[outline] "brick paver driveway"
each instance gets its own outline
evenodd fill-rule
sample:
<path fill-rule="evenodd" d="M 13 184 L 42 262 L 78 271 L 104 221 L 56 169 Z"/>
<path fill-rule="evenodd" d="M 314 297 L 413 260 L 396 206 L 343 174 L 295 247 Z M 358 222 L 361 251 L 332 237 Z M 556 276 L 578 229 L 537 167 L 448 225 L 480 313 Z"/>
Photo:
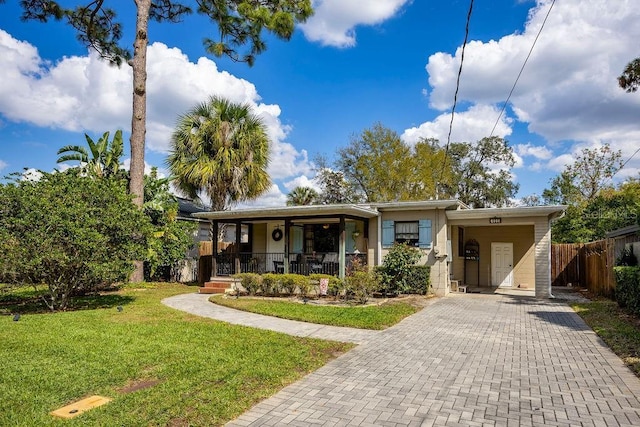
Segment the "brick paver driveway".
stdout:
<path fill-rule="evenodd" d="M 411 425 L 474 426 L 486 425 L 513 426 L 549 425 L 554 426 L 640 426 L 640 382 L 566 304 L 507 296 L 466 294 L 442 298 L 420 312 L 389 329 L 256 406 L 229 425 L 308 425 L 391 426 Z"/>

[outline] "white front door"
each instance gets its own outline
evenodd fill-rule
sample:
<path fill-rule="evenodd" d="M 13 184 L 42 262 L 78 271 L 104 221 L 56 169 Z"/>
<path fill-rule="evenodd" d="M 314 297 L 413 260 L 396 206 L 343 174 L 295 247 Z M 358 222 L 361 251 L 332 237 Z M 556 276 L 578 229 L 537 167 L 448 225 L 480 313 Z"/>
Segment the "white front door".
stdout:
<path fill-rule="evenodd" d="M 511 287 L 513 280 L 513 243 L 500 243 L 492 242 L 491 245 L 492 282 L 492 286 L 497 287 Z"/>

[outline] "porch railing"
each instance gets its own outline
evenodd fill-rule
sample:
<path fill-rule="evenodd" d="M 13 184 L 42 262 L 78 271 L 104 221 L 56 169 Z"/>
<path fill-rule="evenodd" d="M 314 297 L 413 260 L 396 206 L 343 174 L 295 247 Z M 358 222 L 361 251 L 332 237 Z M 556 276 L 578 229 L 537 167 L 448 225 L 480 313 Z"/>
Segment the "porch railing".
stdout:
<path fill-rule="evenodd" d="M 337 253 L 296 254 L 292 252 L 289 256 L 289 273 L 306 275 L 315 274 L 325 274 L 337 276 L 340 270 Z M 257 253 L 239 253 L 239 273 L 245 273 L 284 273 L 284 267 L 285 253 Z M 238 267 L 235 253 L 221 253 L 216 256 L 217 276 L 227 276 L 235 274 Z M 354 263 L 354 260 L 358 260 L 360 265 L 366 265 L 366 254 L 348 253 L 345 257 L 347 272 Z"/>

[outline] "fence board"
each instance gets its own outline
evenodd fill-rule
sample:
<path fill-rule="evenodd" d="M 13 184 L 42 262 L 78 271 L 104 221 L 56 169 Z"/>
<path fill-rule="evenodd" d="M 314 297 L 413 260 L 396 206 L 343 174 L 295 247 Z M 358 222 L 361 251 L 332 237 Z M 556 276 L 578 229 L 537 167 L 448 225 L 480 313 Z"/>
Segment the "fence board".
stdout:
<path fill-rule="evenodd" d="M 587 288 L 593 294 L 609 297 L 613 297 L 615 290 L 615 280 L 613 272 L 616 256 L 615 239 L 607 239 L 585 244 L 552 244 L 552 284 L 557 286 L 576 285 Z"/>
<path fill-rule="evenodd" d="M 570 285 L 582 286 L 580 270 L 581 265 L 579 256 L 582 244 L 553 244 L 551 260 L 552 262 L 551 269 L 552 285 L 557 286 L 565 286 Z"/>

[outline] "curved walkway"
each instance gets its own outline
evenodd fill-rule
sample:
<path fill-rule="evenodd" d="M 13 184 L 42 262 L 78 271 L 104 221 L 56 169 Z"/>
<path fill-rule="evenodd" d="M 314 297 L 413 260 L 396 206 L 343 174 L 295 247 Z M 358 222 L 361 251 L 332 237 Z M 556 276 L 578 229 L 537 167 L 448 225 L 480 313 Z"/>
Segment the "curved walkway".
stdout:
<path fill-rule="evenodd" d="M 436 300 L 428 307 L 384 331 L 370 333 L 364 343 L 258 404 L 227 425 L 232 426 L 292 425 L 297 426 L 539 426 L 640 426 L 640 381 L 622 362 L 565 303 L 502 295 L 457 294 Z M 197 314 L 206 302 L 206 296 L 169 297 L 165 304 L 198 308 L 191 313 Z M 223 316 L 234 316 L 226 311 Z"/>
<path fill-rule="evenodd" d="M 280 332 L 295 336 L 316 338 L 361 344 L 367 342 L 377 335 L 380 331 L 367 330 L 352 328 L 321 325 L 272 317 L 238 310 L 214 304 L 208 301 L 212 295 L 193 293 L 179 295 L 163 299 L 162 303 L 170 307 L 196 315 L 236 324 Z"/>

